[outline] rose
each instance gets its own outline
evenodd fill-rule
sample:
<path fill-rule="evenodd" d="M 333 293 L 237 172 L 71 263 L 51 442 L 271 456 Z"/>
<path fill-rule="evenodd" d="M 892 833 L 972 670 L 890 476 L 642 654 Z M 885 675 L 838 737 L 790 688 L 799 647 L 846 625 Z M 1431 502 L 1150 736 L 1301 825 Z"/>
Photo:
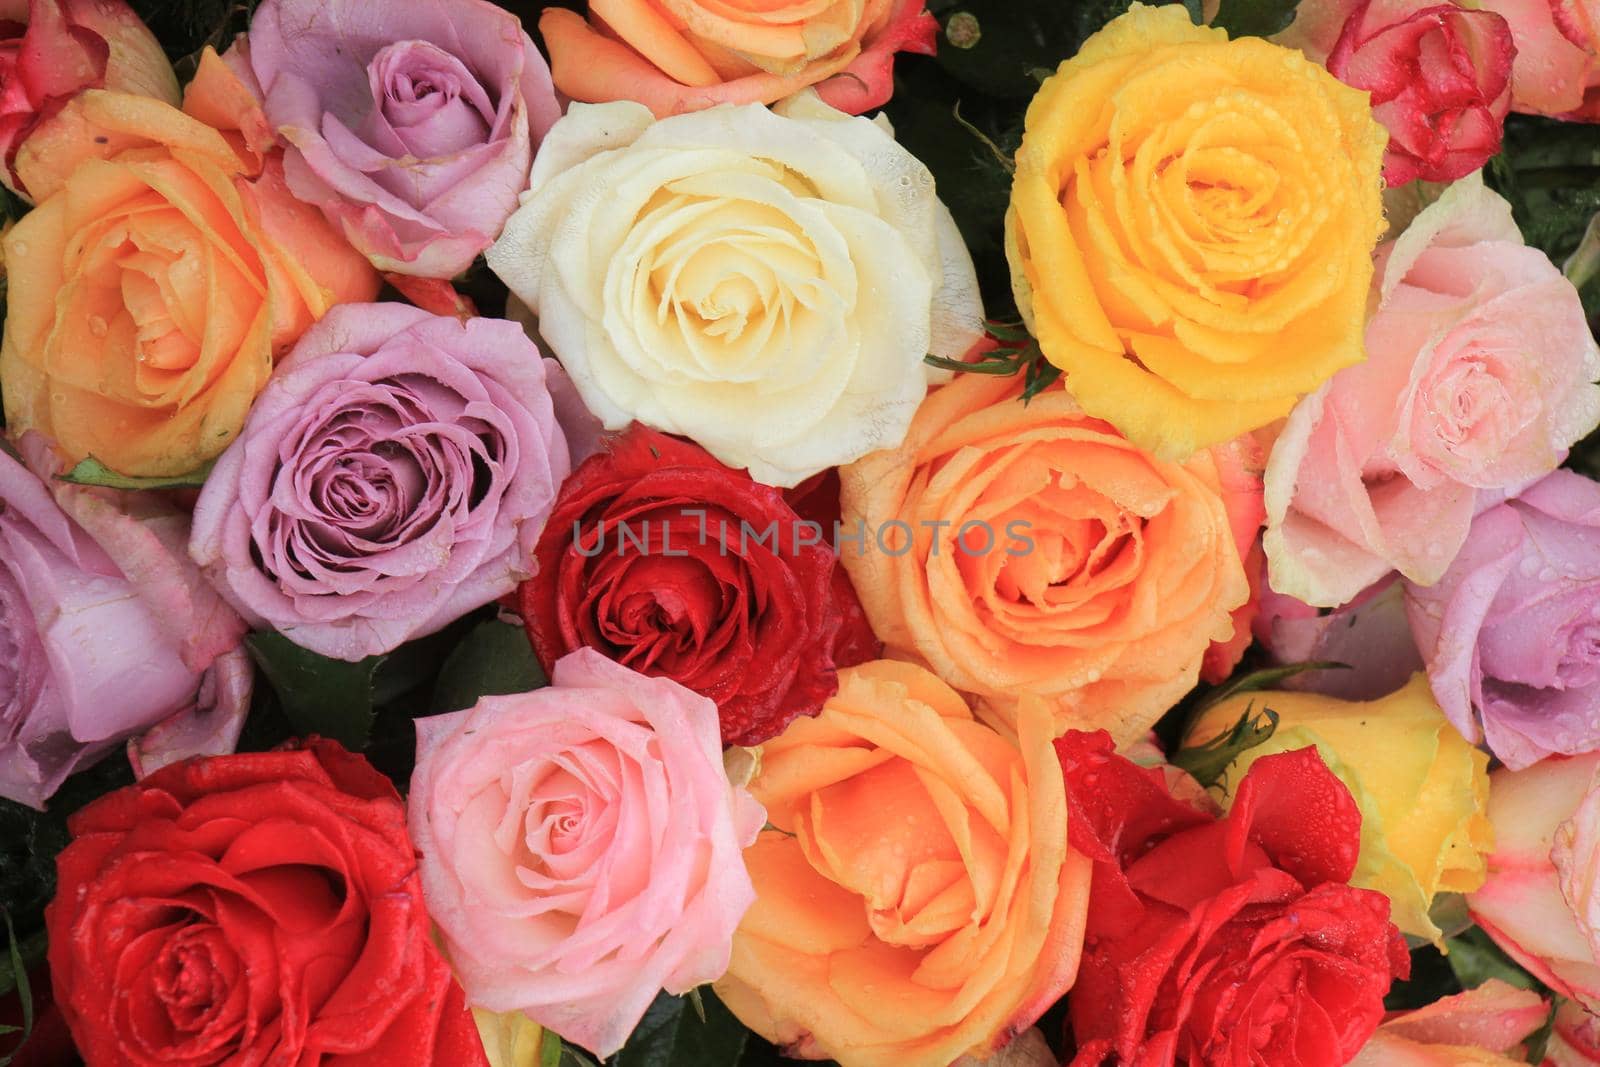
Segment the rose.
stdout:
<path fill-rule="evenodd" d="M 1468 893 L 1482 885 L 1493 836 L 1485 811 L 1489 791 L 1488 756 L 1468 744 L 1438 709 L 1424 675 L 1417 674 L 1398 692 L 1370 702 L 1343 701 L 1313 693 L 1262 691 L 1240 694 L 1210 706 L 1189 728 L 1184 745 L 1201 746 L 1221 738 L 1242 718 L 1272 710 L 1279 718 L 1270 739 L 1243 752 L 1229 764 L 1219 782 L 1227 796 L 1260 758 L 1312 746 L 1350 792 L 1361 812 L 1361 850 L 1351 884 L 1388 895 L 1394 921 L 1401 931 L 1442 944 L 1443 934 L 1428 915 L 1437 893 Z"/>
<path fill-rule="evenodd" d="M 1283 688 L 1307 691 L 1351 701 L 1372 700 L 1395 692 L 1425 666 L 1413 638 L 1405 604 L 1403 583 L 1396 573 L 1358 594 L 1348 605 L 1326 614 L 1303 602 L 1268 589 L 1261 598 L 1261 614 L 1255 619 L 1255 636 L 1277 664 L 1325 663 L 1344 664 L 1342 669 L 1308 670 L 1282 679 Z"/>
<path fill-rule="evenodd" d="M 1071 1067 L 1098 1067 L 1110 1056 L 1126 1067 L 1259 1063 L 1268 1054 L 1285 1067 L 1338 1067 L 1351 1059 L 1378 1027 L 1392 977 L 1407 977 L 1410 959 L 1403 940 L 1388 919 L 1389 902 L 1382 894 L 1345 885 L 1355 868 L 1361 816 L 1353 799 L 1312 750 L 1276 754 L 1258 760 L 1238 786 L 1230 812 L 1218 820 L 1172 798 L 1158 770 L 1139 768 L 1113 752 L 1110 736 L 1073 731 L 1056 743 L 1067 783 L 1070 841 L 1095 862 L 1084 955 L 1068 1008 L 1079 1051 Z"/>
<path fill-rule="evenodd" d="M 1475 171 L 1500 150 L 1503 123 L 1510 106 L 1512 59 L 1516 52 L 1506 20 L 1491 11 L 1468 10 L 1447 2 L 1418 9 L 1412 0 L 1359 0 L 1328 60 L 1326 69 L 1348 85 L 1371 92 L 1374 114 L 1391 134 L 1384 162 L 1384 179 L 1392 189 L 1414 179 L 1436 182 L 1455 180 Z"/>
<path fill-rule="evenodd" d="M 52 437 L 71 463 L 92 455 L 124 475 L 181 475 L 199 468 L 229 445 L 278 356 L 334 303 L 376 295 L 377 277 L 315 214 L 288 194 L 279 165 L 229 141 L 221 132 L 158 100 L 89 90 L 58 114 L 63 127 L 28 183 L 42 201 L 5 237 L 6 260 L 28 268 L 11 271 L 0 370 L 7 425 L 14 433 L 35 428 Z M 191 96 L 192 110 L 212 102 Z"/>
<path fill-rule="evenodd" d="M 472 1014 L 482 1040 L 489 1067 L 542 1067 L 541 1053 L 546 1041 L 542 1028 L 520 1012 L 491 1013 L 474 1007 Z"/>
<path fill-rule="evenodd" d="M 1502 766 L 1492 774 L 1488 813 L 1495 831 L 1495 849 L 1488 862 L 1488 877 L 1481 889 L 1467 897 L 1472 917 L 1504 951 L 1554 992 L 1579 1001 L 1591 1011 L 1600 1009 L 1600 849 L 1600 754 L 1589 753 L 1574 758 L 1549 758 L 1522 770 Z"/>
<path fill-rule="evenodd" d="M 1506 20 L 1492 11 L 1460 6 L 1452 0 L 1318 0 L 1300 5 L 1293 25 L 1273 39 L 1279 44 L 1299 49 L 1349 86 L 1370 92 L 1374 114 L 1391 135 L 1384 159 L 1384 182 L 1392 189 L 1415 179 L 1433 182 L 1451 181 L 1473 172 L 1499 151 L 1504 120 L 1511 104 L 1511 78 L 1516 47 Z"/>
<path fill-rule="evenodd" d="M 522 1010 L 535 1021 L 605 1057 L 621 1047 L 661 988 L 680 994 L 717 978 L 727 966 L 730 938 L 754 896 L 738 852 L 761 828 L 764 813 L 743 789 L 731 786 L 724 770 L 714 705 L 668 679 L 650 679 L 585 648 L 556 663 L 549 687 L 522 695 L 486 697 L 468 711 L 418 720 L 418 758 L 410 795 L 411 826 L 420 853 L 425 896 L 472 1003 L 496 1011 Z"/>
<path fill-rule="evenodd" d="M 461 273 L 495 239 L 526 185 L 534 146 L 560 115 L 546 64 L 514 16 L 486 0 L 443 0 L 422 4 L 374 4 L 364 0 L 264 0 L 253 16 L 249 32 L 249 60 L 263 92 L 267 117 L 287 143 L 286 176 L 295 195 L 316 206 L 381 270 L 439 279 Z"/>
<path fill-rule="evenodd" d="M 180 99 L 177 79 L 159 43 L 123 0 L 5 0 L 0 5 L 0 183 L 27 200 L 30 191 L 12 166 L 19 149 L 39 127 L 52 125 L 62 104 L 81 89 L 101 88 L 154 98 L 176 106 Z"/>
<path fill-rule="evenodd" d="M 844 530 L 862 537 L 862 544 L 841 544 L 841 557 L 875 631 L 896 654 L 919 658 L 950 685 L 983 698 L 980 713 L 1009 725 L 1020 694 L 1039 694 L 1054 705 L 1057 732 L 1076 726 L 1110 729 L 1124 743 L 1139 737 L 1195 683 L 1208 645 L 1233 635 L 1232 611 L 1246 602 L 1248 588 L 1230 521 L 1231 510 L 1259 508 L 1259 482 L 1225 493 L 1220 465 L 1238 457 L 1232 450 L 1205 451 L 1180 464 L 1144 454 L 1104 422 L 1088 416 L 1058 387 L 1020 403 L 1021 381 L 988 375 L 965 375 L 929 396 L 901 447 L 877 453 L 842 470 Z"/>
<path fill-rule="evenodd" d="M 1595 532 L 1600 525 L 1600 486 L 1574 473 L 1557 470 L 1517 498 L 1479 514 L 1457 559 L 1434 587 L 1407 584 L 1407 614 L 1441 709 L 1469 740 L 1483 739 L 1502 762 L 1521 769 L 1550 754 L 1584 751 L 1600 747 L 1600 732 L 1593 715 L 1594 701 L 1600 698 L 1600 551 Z"/>
<path fill-rule="evenodd" d="M 1070 986 L 1076 969 L 1087 902 L 1088 865 L 1066 845 L 1066 813 L 1059 768 L 1050 746 L 1051 716 L 1041 700 L 1023 701 L 1015 744 L 975 720 L 957 693 L 915 664 L 882 660 L 840 671 L 840 689 L 815 719 L 801 718 L 762 749 L 761 770 L 750 786 L 772 825 L 744 854 L 758 896 L 735 937 L 732 963 L 715 991 L 741 1021 L 794 1056 L 835 1059 L 849 1067 L 947 1063 L 965 1053 L 982 1059 L 1032 1023 Z"/>
<path fill-rule="evenodd" d="M 1556 1010 L 1554 1024 L 1545 1052 L 1544 1067 L 1592 1067 L 1600 1062 L 1600 1018 L 1590 1013 L 1573 1001 L 1560 1002 Z"/>
<path fill-rule="evenodd" d="M 1385 1022 L 1352 1062 L 1352 1067 L 1518 1067 L 1527 1060 L 1509 1057 L 1522 1051 L 1519 1044 L 1543 1026 L 1549 1017 L 1549 1007 L 1539 995 L 1491 978 L 1482 985 L 1397 1016 Z"/>
<path fill-rule="evenodd" d="M 73 841 L 58 857 L 59 889 L 46 914 L 53 988 L 84 1060 L 92 1067 L 195 1067 L 238 1063 L 383 1064 L 392 1067 L 470 1067 L 485 1064 L 481 1041 L 447 965 L 433 945 L 401 802 L 392 785 L 364 761 L 330 742 L 314 741 L 301 749 L 184 762 L 99 799 L 70 819 Z"/>
<path fill-rule="evenodd" d="M 780 493 L 718 463 L 698 447 L 637 426 L 581 465 L 564 485 L 533 556 L 536 577 L 520 586 L 521 611 L 535 650 L 546 669 L 577 647 L 590 648 L 648 675 L 669 678 L 717 703 L 722 743 L 751 746 L 777 735 L 796 716 L 814 714 L 836 689 L 835 668 L 875 655 L 859 637 L 865 623 L 848 581 L 835 584 L 836 558 L 825 539 L 833 533 L 803 524 Z"/>
<path fill-rule="evenodd" d="M 1568 120 L 1592 122 L 1600 118 L 1600 35 L 1596 34 L 1597 16 L 1593 8 L 1581 0 L 1541 3 L 1528 0 L 1483 0 L 1482 8 L 1500 14 L 1509 24 L 1517 52 L 1512 71 L 1512 108 L 1520 112 L 1549 115 Z"/>
<path fill-rule="evenodd" d="M 1295 409 L 1272 451 L 1266 477 L 1268 528 L 1264 539 L 1274 589 L 1318 606 L 1338 606 L 1394 569 L 1423 586 L 1437 582 L 1463 544 L 1484 491 L 1510 492 L 1557 467 L 1567 448 L 1600 422 L 1600 358 L 1576 290 L 1540 251 L 1523 246 L 1508 204 L 1473 177 L 1457 183 L 1418 216 L 1399 239 L 1380 250 L 1375 313 L 1367 327 L 1368 362 L 1343 371 Z"/>
<path fill-rule="evenodd" d="M 1360 338 L 1373 245 L 1383 229 L 1379 174 L 1385 135 L 1360 94 L 1299 55 L 1251 36 L 1229 42 L 1222 30 L 1193 26 L 1181 7 L 1140 5 L 1096 33 L 1044 83 L 1028 109 L 1006 223 L 1006 244 L 1018 306 L 1047 358 L 1067 373 L 1068 385 L 1089 414 L 1107 419 L 1140 446 L 1177 459 L 1284 416 L 1296 398 L 1362 357 Z"/>
<path fill-rule="evenodd" d="M 398 303 L 341 306 L 305 335 L 260 396 L 239 439 L 217 462 L 196 505 L 191 554 L 244 617 L 320 654 L 351 660 L 389 651 L 508 593 L 529 573 L 528 561 L 570 462 L 546 386 L 546 368 L 533 344 L 516 324 L 501 320 L 443 318 Z"/>
<path fill-rule="evenodd" d="M 900 49 L 932 55 L 939 23 L 924 10 L 924 0 L 830 0 L 820 4 L 777 5 L 749 10 L 702 0 L 644 0 L 594 5 L 588 23 L 578 13 L 552 7 L 541 13 L 539 28 L 551 55 L 556 88 L 575 101 L 598 102 L 629 99 L 645 104 L 659 117 L 727 103 L 771 103 L 814 84 L 827 104 L 856 115 L 883 105 L 892 94 L 894 56 Z"/>
<path fill-rule="evenodd" d="M 245 626 L 212 591 L 184 554 L 188 517 L 146 495 L 85 488 L 60 482 L 47 441 L 30 433 L 20 443 L 33 468 L 29 470 L 0 444 L 0 796 L 41 809 L 67 776 L 134 735 L 156 726 L 163 734 L 140 747 L 155 762 L 199 753 L 232 751 L 249 704 L 248 660 L 238 648 Z M 204 712 L 193 710 L 204 688 L 226 683 Z"/>
<path fill-rule="evenodd" d="M 824 469 L 898 443 L 926 390 L 924 355 L 959 356 L 982 330 L 972 263 L 925 167 L 895 143 L 885 127 L 836 112 L 807 92 L 770 110 L 756 105 L 725 107 L 656 121 L 638 104 L 575 105 L 552 132 L 535 163 L 531 190 L 488 256 L 490 266 L 538 315 L 540 329 L 591 408 L 611 430 L 636 421 L 691 438 L 729 467 L 747 467 L 755 480 L 787 488 Z"/>

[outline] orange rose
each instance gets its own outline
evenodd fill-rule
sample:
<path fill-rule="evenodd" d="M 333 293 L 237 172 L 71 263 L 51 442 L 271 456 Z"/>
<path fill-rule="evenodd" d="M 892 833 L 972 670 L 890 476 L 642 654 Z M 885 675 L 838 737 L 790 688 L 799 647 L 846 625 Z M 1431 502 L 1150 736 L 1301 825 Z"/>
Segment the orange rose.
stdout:
<path fill-rule="evenodd" d="M 901 49 L 933 55 L 938 22 L 924 11 L 924 0 L 733 0 L 591 0 L 589 23 L 578 13 L 551 6 L 541 15 L 539 28 L 549 50 L 555 86 L 566 96 L 585 102 L 636 100 L 660 117 L 707 108 L 717 104 L 772 103 L 814 84 L 827 104 L 855 115 L 881 105 L 891 96 L 894 56 Z"/>
<path fill-rule="evenodd" d="M 46 141 L 32 137 L 16 164 L 41 202 L 5 238 L 6 259 L 12 266 L 0 370 L 8 429 L 44 431 L 74 463 L 90 455 L 128 476 L 169 476 L 192 471 L 217 455 L 231 442 L 274 363 L 309 325 L 336 303 L 374 298 L 379 284 L 373 270 L 320 216 L 290 195 L 278 159 L 260 154 L 258 114 L 238 113 L 226 134 L 192 115 L 212 117 L 224 106 L 253 109 L 251 98 L 210 53 L 183 112 L 155 99 L 102 91 L 81 93 L 64 109 Z"/>
<path fill-rule="evenodd" d="M 763 748 L 760 772 L 750 785 L 772 824 L 744 854 L 758 896 L 735 936 L 730 969 L 715 991 L 743 1023 L 798 1057 L 835 1059 L 847 1067 L 945 1064 L 966 1053 L 981 1057 L 1026 1028 L 1070 987 L 1076 975 L 1088 900 L 1090 863 L 1068 847 L 1065 784 L 1051 740 L 1051 715 L 1042 701 L 1024 700 L 1019 711 L 1017 746 L 975 720 L 959 695 L 915 664 L 879 661 L 840 671 L 840 689 L 815 719 L 801 718 Z"/>
<path fill-rule="evenodd" d="M 894 653 L 921 658 L 945 681 L 984 700 L 980 712 L 1013 727 L 1018 696 L 1032 692 L 1054 703 L 1055 731 L 1107 729 L 1121 745 L 1139 736 L 1195 683 L 1208 645 L 1232 637 L 1231 612 L 1247 601 L 1248 584 L 1230 525 L 1229 508 L 1259 509 L 1259 481 L 1249 493 L 1222 479 L 1218 458 L 1234 463 L 1235 452 L 1201 451 L 1183 463 L 1159 460 L 1132 445 L 1107 423 L 1087 416 L 1067 392 L 1055 387 L 1022 404 L 1018 379 L 967 374 L 928 397 L 900 448 L 873 454 L 841 470 L 844 537 L 866 530 L 861 544 L 841 539 L 841 555 L 874 630 Z"/>

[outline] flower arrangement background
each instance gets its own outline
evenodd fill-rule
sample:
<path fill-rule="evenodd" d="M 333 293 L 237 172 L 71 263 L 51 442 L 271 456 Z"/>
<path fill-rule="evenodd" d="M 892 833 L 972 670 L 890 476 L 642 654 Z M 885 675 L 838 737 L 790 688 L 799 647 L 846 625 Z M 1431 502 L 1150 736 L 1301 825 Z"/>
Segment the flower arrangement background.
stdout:
<path fill-rule="evenodd" d="M 261 1063 L 758 1067 L 783 1063 L 1057 1065 L 1600 1064 L 1600 433 L 1600 20 L 1584 6 L 1382 0 L 1005 0 L 819 0 L 803 8 L 690 0 L 126 0 L 0 1 L 0 130 L 7 285 L 0 396 L 0 1066 Z"/>

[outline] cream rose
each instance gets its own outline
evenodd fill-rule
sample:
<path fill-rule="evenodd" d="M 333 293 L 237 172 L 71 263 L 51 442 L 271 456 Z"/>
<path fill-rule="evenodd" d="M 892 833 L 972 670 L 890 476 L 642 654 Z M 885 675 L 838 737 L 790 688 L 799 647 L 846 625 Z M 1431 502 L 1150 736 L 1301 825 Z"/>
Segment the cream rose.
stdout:
<path fill-rule="evenodd" d="M 980 336 L 982 313 L 971 260 L 926 168 L 895 142 L 888 126 L 835 111 L 808 91 L 768 110 L 758 105 L 726 106 L 657 121 L 638 103 L 575 105 L 546 137 L 534 165 L 530 189 L 487 258 L 492 268 L 537 315 L 541 334 L 564 364 L 589 408 L 614 430 L 634 420 L 696 440 L 722 461 L 772 485 L 792 486 L 815 472 L 900 443 L 929 382 L 924 355 L 959 356 Z"/>

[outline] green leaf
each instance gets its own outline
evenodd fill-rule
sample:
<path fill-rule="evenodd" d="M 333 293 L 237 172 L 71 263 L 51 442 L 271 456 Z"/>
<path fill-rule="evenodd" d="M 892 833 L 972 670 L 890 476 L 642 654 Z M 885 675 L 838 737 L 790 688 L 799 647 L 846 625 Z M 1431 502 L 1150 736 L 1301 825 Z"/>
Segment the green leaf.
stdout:
<path fill-rule="evenodd" d="M 1533 978 L 1511 961 L 1489 938 L 1479 927 L 1470 927 L 1459 936 L 1446 939 L 1447 954 L 1446 958 L 1453 973 L 1464 989 L 1476 988 L 1490 979 L 1498 979 L 1521 989 L 1533 989 L 1536 984 Z"/>
<path fill-rule="evenodd" d="M 1200 26 L 1205 25 L 1203 6 L 1203 0 L 1182 0 L 1191 20 L 1195 25 Z"/>
<path fill-rule="evenodd" d="M 1253 701 L 1245 710 L 1233 727 L 1202 745 L 1180 749 L 1171 759 L 1172 764 L 1186 771 L 1204 786 L 1209 788 L 1220 780 L 1228 767 L 1245 751 L 1263 744 L 1272 737 L 1278 725 L 1279 715 L 1269 708 L 1264 708 L 1259 715 L 1252 715 Z"/>
<path fill-rule="evenodd" d="M 1286 679 L 1311 671 L 1335 669 L 1350 669 L 1349 665 L 1332 661 L 1309 661 L 1264 668 L 1238 676 L 1205 694 L 1195 706 L 1194 713 L 1198 713 L 1238 694 L 1276 688 Z"/>
<path fill-rule="evenodd" d="M 279 697 L 284 713 L 299 736 L 315 734 L 338 741 L 355 752 L 367 747 L 374 718 L 374 680 L 387 656 L 373 656 L 354 663 L 329 658 L 302 648 L 277 632 L 260 632 L 249 635 L 245 641 L 254 659 Z"/>
<path fill-rule="evenodd" d="M 202 487 L 214 464 L 210 463 L 197 470 L 183 475 L 151 478 L 126 476 L 111 469 L 93 457 L 89 457 L 76 465 L 72 470 L 57 476 L 58 480 L 73 484 L 104 487 L 123 490 L 164 490 Z"/>
<path fill-rule="evenodd" d="M 698 1017 L 689 997 L 659 994 L 622 1050 L 607 1063 L 613 1067 L 730 1067 L 737 1063 L 749 1038 L 749 1032 L 707 987 L 697 991 L 705 1011 L 705 1021 Z"/>
<path fill-rule="evenodd" d="M 430 705 L 435 714 L 457 711 L 472 707 L 484 696 L 526 692 L 546 686 L 548 682 L 523 629 L 518 626 L 492 619 L 480 623 L 469 632 L 450 653 L 440 672 Z"/>
<path fill-rule="evenodd" d="M 1221 0 L 1218 12 L 1210 25 L 1227 30 L 1230 39 L 1245 36 L 1269 37 L 1285 29 L 1294 19 L 1299 0 Z"/>
<path fill-rule="evenodd" d="M 18 1043 L 19 1047 L 26 1042 L 33 1029 L 34 1021 L 34 1008 L 28 974 L 9 911 L 0 906 L 0 915 L 4 920 L 8 943 L 9 966 L 11 971 L 11 986 L 17 992 L 22 1014 L 22 1037 Z M 14 1053 L 0 1058 L 0 1067 L 6 1067 L 12 1060 Z"/>

